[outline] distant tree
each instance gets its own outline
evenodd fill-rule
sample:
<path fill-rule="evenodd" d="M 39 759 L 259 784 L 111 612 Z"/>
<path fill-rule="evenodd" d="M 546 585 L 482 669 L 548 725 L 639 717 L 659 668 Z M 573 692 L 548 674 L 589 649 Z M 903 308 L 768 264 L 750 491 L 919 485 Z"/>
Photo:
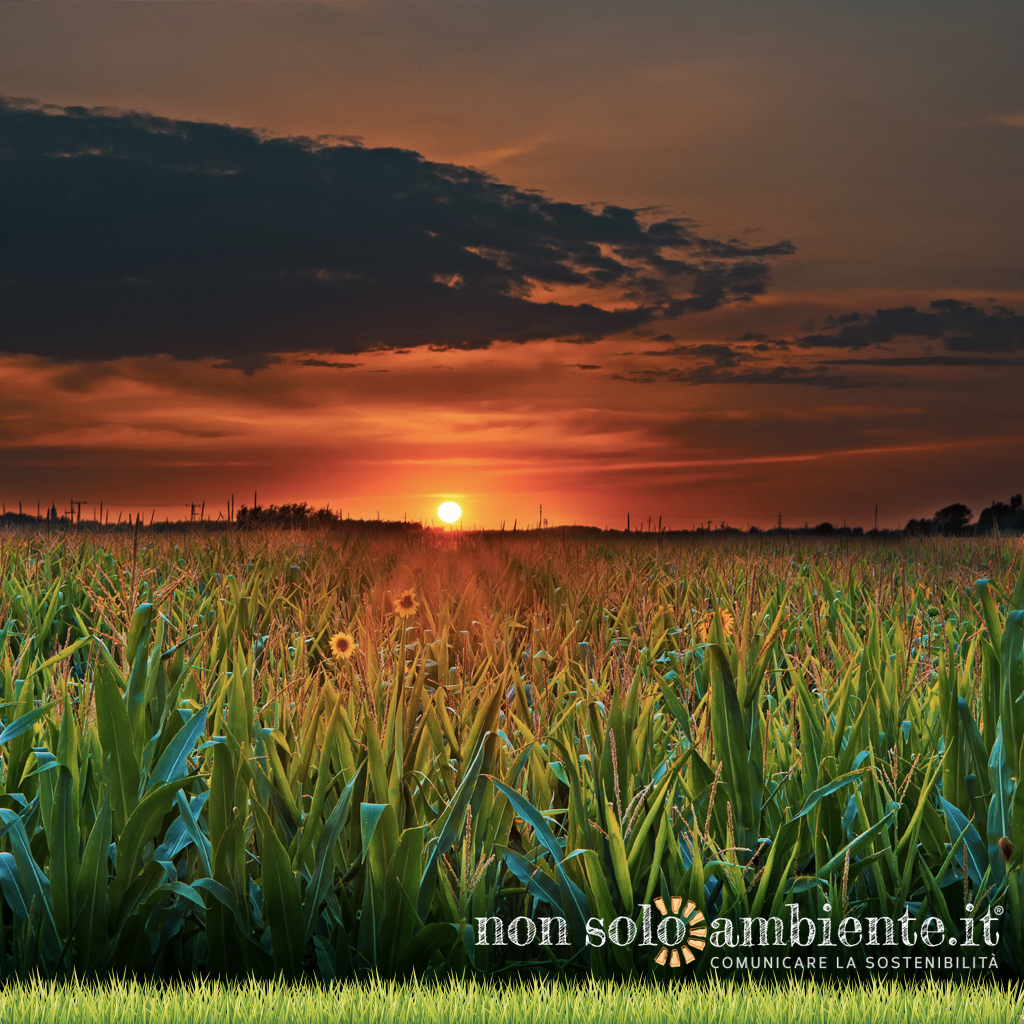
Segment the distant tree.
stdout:
<path fill-rule="evenodd" d="M 938 531 L 944 534 L 957 536 L 961 535 L 971 519 L 973 514 L 969 507 L 961 503 L 954 503 L 943 508 L 934 514 L 934 522 Z"/>
<path fill-rule="evenodd" d="M 835 528 L 832 523 L 826 521 L 818 524 L 814 528 L 814 532 L 818 534 L 830 534 L 834 532 Z"/>
<path fill-rule="evenodd" d="M 912 519 L 904 526 L 904 532 L 917 535 L 926 535 L 934 532 L 935 524 L 933 519 Z"/>
<path fill-rule="evenodd" d="M 1011 497 L 1008 504 L 996 501 L 982 511 L 979 517 L 977 528 L 979 533 L 990 533 L 997 530 L 1002 533 L 1019 533 L 1024 532 L 1024 496 L 1018 494 Z"/>

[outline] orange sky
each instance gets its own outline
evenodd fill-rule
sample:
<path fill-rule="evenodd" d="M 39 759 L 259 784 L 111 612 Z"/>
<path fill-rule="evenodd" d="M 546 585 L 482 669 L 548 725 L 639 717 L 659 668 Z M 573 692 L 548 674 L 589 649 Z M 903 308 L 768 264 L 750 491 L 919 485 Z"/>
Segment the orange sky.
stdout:
<path fill-rule="evenodd" d="M 217 513 L 229 499 L 328 504 L 351 515 L 427 519 L 445 497 L 461 501 L 468 524 L 535 523 L 540 503 L 549 522 L 619 526 L 651 517 L 680 528 L 697 523 L 843 523 L 892 526 L 960 499 L 975 509 L 1024 488 L 1020 422 L 1023 340 L 1008 309 L 1024 309 L 1024 203 L 1018 177 L 1024 150 L 1024 83 L 1015 69 L 1024 30 L 1021 12 L 1005 6 L 921 11 L 920 5 L 498 5 L 47 6 L 5 5 L 0 11 L 0 93 L 60 105 L 106 106 L 290 134 L 361 136 L 365 147 L 398 146 L 431 160 L 481 168 L 503 182 L 568 203 L 615 205 L 693 219 L 702 236 L 761 246 L 787 238 L 797 252 L 771 260 L 771 284 L 751 300 L 657 321 L 586 345 L 540 340 L 442 352 L 420 347 L 330 353 L 291 337 L 275 363 L 249 374 L 221 366 L 224 358 L 172 358 L 140 334 L 137 357 L 55 359 L 24 345 L 0 350 L 0 493 L 8 508 L 77 500 L 176 518 L 192 500 Z M 953 299 L 982 311 L 999 337 L 903 337 L 839 348 L 802 341 L 827 328 L 825 318 Z M 623 292 L 591 287 L 536 289 L 533 300 L 622 307 Z M 777 366 L 796 368 L 803 383 L 763 382 Z M 786 342 L 787 348 L 756 350 L 753 335 Z M 8 281 L 14 280 L 18 254 L 6 254 Z M 348 366 L 301 365 L 307 357 Z"/>

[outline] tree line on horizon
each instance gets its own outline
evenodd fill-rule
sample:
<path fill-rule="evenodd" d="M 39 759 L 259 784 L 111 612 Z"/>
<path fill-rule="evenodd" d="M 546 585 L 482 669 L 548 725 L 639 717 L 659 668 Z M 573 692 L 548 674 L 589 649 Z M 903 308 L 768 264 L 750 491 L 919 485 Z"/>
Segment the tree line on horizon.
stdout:
<path fill-rule="evenodd" d="M 994 501 L 982 511 L 976 523 L 972 523 L 973 511 L 963 503 L 953 503 L 937 511 L 932 518 L 911 519 L 904 528 L 904 532 L 915 534 L 929 534 L 950 536 L 983 535 L 995 533 L 1024 534 L 1024 495 L 1019 493 L 1011 496 L 1008 503 Z"/>
<path fill-rule="evenodd" d="M 658 529 L 659 534 L 738 534 L 846 536 L 976 536 L 996 534 L 1024 535 L 1024 495 L 1017 493 L 1008 502 L 994 501 L 983 510 L 975 523 L 972 509 L 963 503 L 953 503 L 938 510 L 932 517 L 911 519 L 902 529 L 865 530 L 861 527 L 837 526 L 828 521 L 796 528 L 780 526 L 767 529 L 751 526 L 745 531 L 724 522 L 715 528 L 701 526 L 693 530 Z M 272 505 L 238 506 L 233 523 L 225 519 L 199 521 L 194 519 L 145 524 L 141 516 L 106 528 L 122 530 L 148 528 L 158 532 L 186 527 L 206 530 L 276 528 L 305 530 L 318 528 L 420 531 L 425 528 L 420 521 L 348 518 L 327 506 L 316 508 L 305 502 Z M 0 526 L 39 526 L 66 528 L 76 525 L 73 516 L 59 515 L 54 507 L 44 517 L 21 512 L 5 511 L 0 517 Z M 621 531 L 574 525 L 544 528 L 549 531 L 592 533 L 608 532 L 647 535 L 643 529 Z M 90 528 L 101 526 L 93 521 L 79 519 L 78 525 Z"/>

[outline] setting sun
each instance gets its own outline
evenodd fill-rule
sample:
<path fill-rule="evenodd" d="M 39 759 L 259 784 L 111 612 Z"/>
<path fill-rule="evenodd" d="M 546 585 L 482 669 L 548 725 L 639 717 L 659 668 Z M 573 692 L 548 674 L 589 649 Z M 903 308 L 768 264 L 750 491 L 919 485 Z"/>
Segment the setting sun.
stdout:
<path fill-rule="evenodd" d="M 444 501 L 438 508 L 437 513 L 439 518 L 446 523 L 452 524 L 458 521 L 462 515 L 462 509 L 458 504 L 452 501 Z"/>

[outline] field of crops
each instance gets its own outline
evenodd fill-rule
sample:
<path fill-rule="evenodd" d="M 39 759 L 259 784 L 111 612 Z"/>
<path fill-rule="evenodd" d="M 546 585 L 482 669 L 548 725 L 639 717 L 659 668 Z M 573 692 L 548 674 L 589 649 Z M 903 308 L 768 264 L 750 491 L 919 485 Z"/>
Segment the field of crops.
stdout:
<path fill-rule="evenodd" d="M 1024 795 L 1017 783 L 1024 726 L 1024 565 L 1017 542 L 995 539 L 899 541 L 576 539 L 569 536 L 318 535 L 284 532 L 202 535 L 0 533 L 0 872 L 3 976 L 271 977 L 334 981 L 362 978 L 556 976 L 584 985 L 556 998 L 582 999 L 576 1020 L 605 1020 L 583 994 L 595 979 L 713 977 L 714 930 L 748 919 L 814 918 L 820 935 L 840 935 L 842 918 L 878 915 L 920 930 L 930 916 L 941 922 L 940 941 L 884 953 L 985 954 L 1010 978 L 1024 968 Z M 689 942 L 617 942 L 686 901 Z M 1000 991 L 970 1003 L 932 1020 L 997 1020 L 1018 995 Z M 842 943 L 844 970 L 872 974 L 868 944 Z M 34 989 L 10 989 L 0 999 L 4 1024 L 19 1018 Z M 638 1020 L 667 1019 L 667 995 L 653 994 Z M 728 1019 L 775 1021 L 771 1000 L 750 990 L 765 1008 Z M 548 945 L 536 940 L 541 919 L 567 923 Z M 641 999 L 631 981 L 616 998 Z M 846 1009 L 829 1020 L 867 1020 Z"/>

